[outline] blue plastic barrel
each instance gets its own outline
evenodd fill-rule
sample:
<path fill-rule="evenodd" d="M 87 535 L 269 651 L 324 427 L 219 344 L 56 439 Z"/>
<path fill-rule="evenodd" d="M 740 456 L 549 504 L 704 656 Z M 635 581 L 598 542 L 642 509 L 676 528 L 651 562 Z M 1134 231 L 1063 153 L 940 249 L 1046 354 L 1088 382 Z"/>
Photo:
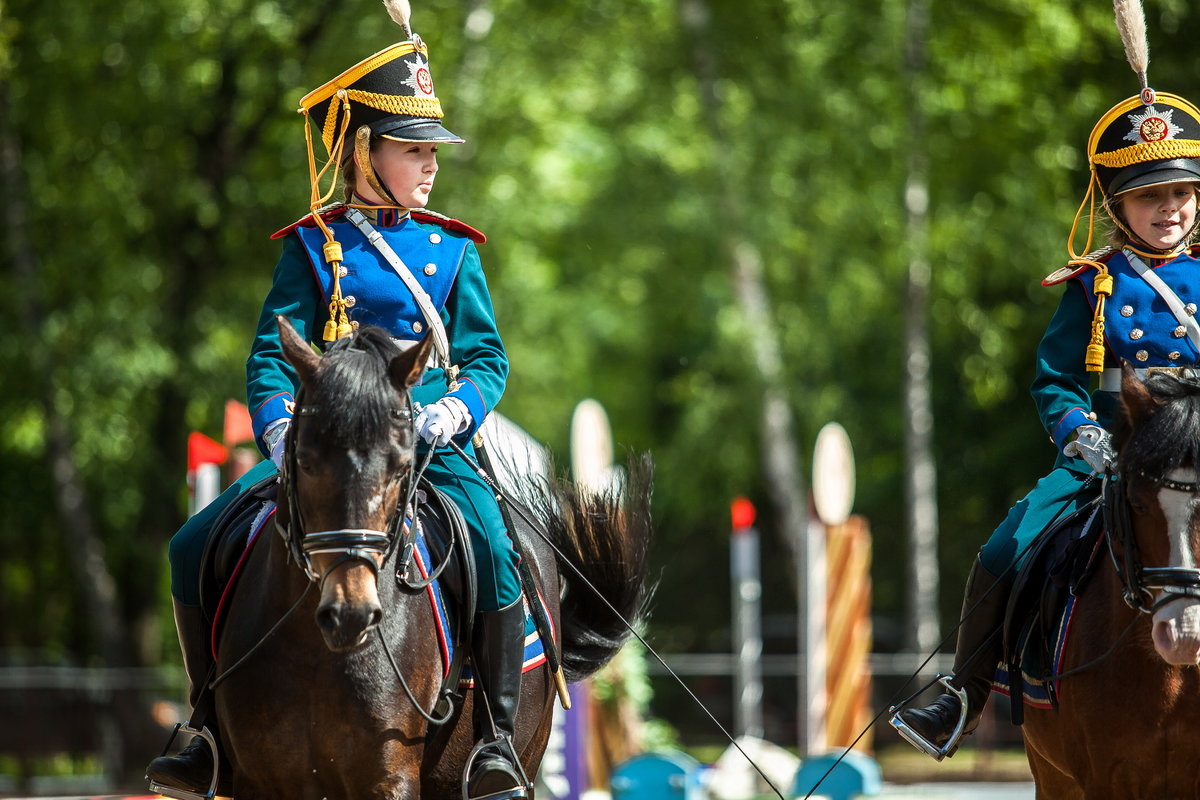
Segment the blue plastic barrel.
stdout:
<path fill-rule="evenodd" d="M 852 750 L 844 754 L 840 751 L 809 758 L 803 762 L 797 772 L 792 792 L 794 796 L 805 797 L 816 787 L 815 795 L 835 800 L 852 800 L 857 797 L 879 795 L 882 789 L 881 771 L 877 762 L 863 753 Z M 832 771 L 822 780 L 832 766 Z"/>
<path fill-rule="evenodd" d="M 613 800 L 703 800 L 701 781 L 702 767 L 698 761 L 685 753 L 676 751 L 641 754 L 629 759 L 615 767 L 611 776 L 610 787 Z"/>

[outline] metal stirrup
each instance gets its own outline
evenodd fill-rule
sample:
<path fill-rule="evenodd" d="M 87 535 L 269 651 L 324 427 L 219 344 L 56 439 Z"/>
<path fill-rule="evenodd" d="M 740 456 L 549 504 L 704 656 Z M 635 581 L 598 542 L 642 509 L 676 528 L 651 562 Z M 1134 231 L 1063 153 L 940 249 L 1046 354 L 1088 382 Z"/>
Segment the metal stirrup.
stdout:
<path fill-rule="evenodd" d="M 526 774 L 510 738 L 507 734 L 501 734 L 494 738 L 482 740 L 476 744 L 470 753 L 464 766 L 462 785 L 462 800 L 518 800 L 529 797 L 533 787 Z M 507 761 L 519 780 L 521 786 L 473 798 L 469 797 L 469 781 L 476 760 L 486 751 L 491 751 Z"/>
<path fill-rule="evenodd" d="M 968 704 L 966 692 L 953 685 L 952 676 L 940 675 L 937 680 L 951 693 L 958 698 L 960 705 L 959 719 L 954 730 L 944 745 L 939 748 L 907 724 L 899 715 L 903 704 L 894 706 L 889 709 L 891 716 L 890 723 L 897 731 L 899 735 L 915 747 L 940 762 L 956 751 L 963 735 L 968 713 Z"/>
<path fill-rule="evenodd" d="M 181 732 L 200 737 L 208 746 L 213 757 L 213 774 L 207 793 L 194 792 L 172 786 L 163 785 L 151 779 L 149 785 L 150 790 L 160 795 L 177 800 L 213 800 L 216 795 L 220 769 L 218 751 L 215 738 L 207 726 L 202 727 L 197 729 L 187 724 L 181 723 L 177 725 L 173 738 Z"/>

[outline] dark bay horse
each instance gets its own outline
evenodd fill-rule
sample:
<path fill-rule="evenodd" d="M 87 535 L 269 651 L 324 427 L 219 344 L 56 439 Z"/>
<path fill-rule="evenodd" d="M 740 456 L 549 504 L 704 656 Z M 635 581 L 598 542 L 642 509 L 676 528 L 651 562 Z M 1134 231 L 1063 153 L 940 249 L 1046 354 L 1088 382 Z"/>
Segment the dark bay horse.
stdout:
<path fill-rule="evenodd" d="M 475 742 L 472 729 L 473 692 L 468 691 L 444 722 L 434 712 L 444 671 L 428 593 L 398 579 L 403 548 L 396 546 L 416 457 L 409 390 L 420 377 L 429 354 L 428 341 L 402 352 L 381 329 L 365 327 L 318 356 L 282 317 L 278 320 L 284 352 L 301 381 L 277 515 L 288 511 L 285 496 L 291 496 L 290 539 L 265 531 L 251 553 L 219 639 L 216 701 L 224 747 L 232 768 L 235 797 L 348 800 L 460 797 L 464 763 Z M 645 462 L 628 474 L 622 497 L 584 495 L 559 482 L 530 482 L 527 499 L 536 510 L 537 532 L 515 517 L 517 532 L 559 637 L 566 680 L 579 680 L 612 659 L 629 633 L 613 610 L 632 621 L 643 612 L 649 536 L 649 467 Z M 515 744 L 527 776 L 535 775 L 550 733 L 555 687 L 544 665 L 524 674 Z M 560 576 L 560 558 L 574 567 Z M 603 601 L 572 570 L 596 586 Z"/>
<path fill-rule="evenodd" d="M 1071 619 L 1071 632 L 1059 670 L 1059 709 L 1027 709 L 1023 728 L 1027 755 L 1037 786 L 1037 798 L 1102 800 L 1108 798 L 1159 800 L 1200 797 L 1200 549 L 1200 379 L 1151 373 L 1143 383 L 1127 365 L 1123 374 L 1120 417 L 1113 433 L 1118 456 L 1117 475 L 1111 480 L 1105 557 L 1115 569 L 1102 565 L 1083 587 Z"/>

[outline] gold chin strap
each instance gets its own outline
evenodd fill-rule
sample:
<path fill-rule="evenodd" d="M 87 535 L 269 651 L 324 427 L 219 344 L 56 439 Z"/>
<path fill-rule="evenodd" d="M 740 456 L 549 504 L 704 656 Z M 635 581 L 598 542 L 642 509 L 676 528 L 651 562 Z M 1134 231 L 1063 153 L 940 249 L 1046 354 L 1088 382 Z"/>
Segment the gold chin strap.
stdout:
<path fill-rule="evenodd" d="M 371 132 L 369 126 L 363 125 L 358 128 L 355 135 L 355 144 L 356 164 L 357 168 L 369 185 L 384 202 L 385 204 L 400 205 L 378 179 L 371 162 L 370 147 Z"/>
<path fill-rule="evenodd" d="M 1088 207 L 1088 231 L 1083 252 L 1089 255 L 1092 251 L 1096 196 L 1096 188 L 1100 183 L 1094 163 L 1091 167 L 1091 178 L 1085 197 L 1076 213 L 1068 241 L 1068 251 L 1071 257 L 1069 265 L 1088 265 L 1096 269 L 1093 287 L 1096 303 L 1090 340 L 1085 353 L 1085 367 L 1088 372 L 1102 372 L 1104 368 L 1104 359 L 1105 301 L 1112 293 L 1114 278 L 1109 273 L 1105 264 L 1077 254 L 1074 248 L 1074 239 L 1085 207 Z"/>

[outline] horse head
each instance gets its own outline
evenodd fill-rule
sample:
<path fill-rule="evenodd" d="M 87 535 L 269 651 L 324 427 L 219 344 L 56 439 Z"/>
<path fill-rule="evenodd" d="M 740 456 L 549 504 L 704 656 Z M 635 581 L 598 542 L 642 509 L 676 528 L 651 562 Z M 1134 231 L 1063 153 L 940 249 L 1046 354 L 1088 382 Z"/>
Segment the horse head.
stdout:
<path fill-rule="evenodd" d="M 1200 423 L 1200 376 L 1180 377 L 1165 373 L 1152 373 L 1143 382 L 1128 364 L 1123 365 L 1121 408 L 1113 436 L 1118 455 L 1117 495 L 1125 497 L 1124 508 L 1114 510 L 1113 552 L 1123 581 L 1126 603 L 1152 615 L 1152 640 L 1157 653 L 1170 665 L 1200 664 Z"/>
<path fill-rule="evenodd" d="M 409 486 L 415 455 L 415 439 L 409 390 L 419 379 L 429 356 L 430 339 L 402 352 L 383 329 L 367 326 L 331 345 L 324 356 L 318 355 L 283 316 L 276 316 L 283 354 L 299 375 L 300 385 L 283 468 L 283 486 L 290 518 L 288 526 L 289 548 L 322 591 L 315 619 L 330 650 L 346 651 L 362 643 L 383 617 L 378 588 L 378 570 L 402 535 L 404 495 Z"/>

